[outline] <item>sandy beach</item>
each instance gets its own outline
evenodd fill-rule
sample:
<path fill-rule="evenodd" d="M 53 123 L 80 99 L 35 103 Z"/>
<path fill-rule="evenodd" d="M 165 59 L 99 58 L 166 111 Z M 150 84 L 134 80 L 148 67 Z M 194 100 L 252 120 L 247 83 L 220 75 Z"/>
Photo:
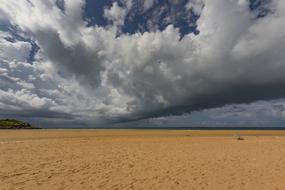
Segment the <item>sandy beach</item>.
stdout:
<path fill-rule="evenodd" d="M 247 189 L 254 190 L 280 190 L 285 189 L 285 131 L 195 131 L 153 130 L 0 130 L 0 190 L 7 190 L 24 189 L 28 190 L 37 189 L 57 190 L 70 189 L 74 190 L 85 189 L 103 189 L 110 190 L 133 189 L 137 190 L 152 189 L 181 189 L 198 190 L 202 189 L 233 190 Z M 245 140 L 236 140 L 239 135 Z"/>

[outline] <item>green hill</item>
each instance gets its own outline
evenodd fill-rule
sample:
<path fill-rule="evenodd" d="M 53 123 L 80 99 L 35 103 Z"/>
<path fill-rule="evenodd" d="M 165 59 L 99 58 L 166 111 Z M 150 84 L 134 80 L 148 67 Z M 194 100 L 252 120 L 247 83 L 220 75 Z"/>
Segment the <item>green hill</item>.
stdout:
<path fill-rule="evenodd" d="M 13 119 L 0 119 L 0 129 L 36 129 L 36 128 L 32 126 L 28 123 L 21 121 Z"/>

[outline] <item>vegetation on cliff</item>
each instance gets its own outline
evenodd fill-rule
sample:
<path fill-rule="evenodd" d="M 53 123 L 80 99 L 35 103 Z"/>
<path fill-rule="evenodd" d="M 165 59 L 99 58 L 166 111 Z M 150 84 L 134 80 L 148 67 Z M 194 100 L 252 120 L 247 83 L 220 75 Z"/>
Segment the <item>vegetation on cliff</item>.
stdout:
<path fill-rule="evenodd" d="M 29 123 L 13 119 L 0 119 L 0 129 L 36 129 L 36 127 L 31 126 Z"/>

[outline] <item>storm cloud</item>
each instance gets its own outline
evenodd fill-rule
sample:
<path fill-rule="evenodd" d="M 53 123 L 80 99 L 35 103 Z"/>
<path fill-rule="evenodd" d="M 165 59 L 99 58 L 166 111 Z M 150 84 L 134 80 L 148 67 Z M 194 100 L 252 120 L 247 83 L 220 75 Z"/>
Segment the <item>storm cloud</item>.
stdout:
<path fill-rule="evenodd" d="M 0 22 L 5 23 L 0 38 L 0 110 L 10 115 L 16 115 L 23 111 L 27 117 L 38 113 L 39 117 L 72 118 L 77 121 L 85 121 L 93 123 L 126 121 L 190 113 L 194 111 L 220 107 L 232 104 L 242 104 L 285 97 L 285 23 L 285 2 L 280 0 L 262 1 L 232 0 L 205 0 L 171 1 L 162 5 L 165 9 L 155 7 L 160 1 L 135 1 L 127 0 L 115 1 L 108 6 L 103 7 L 102 17 L 106 20 L 105 24 L 91 24 L 83 17 L 86 4 L 84 0 L 70 1 L 46 1 L 32 0 L 14 1 L 4 0 L 0 5 Z M 135 20 L 134 11 L 139 6 L 135 3 L 142 3 L 139 14 L 148 14 L 149 22 L 143 21 L 144 26 L 136 25 L 137 29 L 130 32 L 125 31 L 124 26 L 130 24 L 130 20 Z M 39 47 L 32 64 L 28 59 L 33 43 Z M 175 7 L 183 6 L 184 12 L 177 14 Z M 163 20 L 163 27 L 156 21 L 153 17 Z M 189 30 L 182 30 L 186 23 L 190 26 Z M 15 30 L 22 38 L 15 36 Z M 178 20 L 183 17 L 183 22 Z"/>

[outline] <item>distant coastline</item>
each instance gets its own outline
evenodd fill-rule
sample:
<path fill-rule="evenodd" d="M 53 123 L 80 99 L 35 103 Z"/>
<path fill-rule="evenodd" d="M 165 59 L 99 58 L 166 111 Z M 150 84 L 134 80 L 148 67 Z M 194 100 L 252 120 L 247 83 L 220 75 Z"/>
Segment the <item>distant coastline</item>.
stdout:
<path fill-rule="evenodd" d="M 109 129 L 134 129 L 151 130 L 285 130 L 285 127 L 157 127 L 147 128 L 149 127 L 142 128 L 136 127 L 133 127 L 129 128 L 106 128 Z"/>
<path fill-rule="evenodd" d="M 37 127 L 35 127 L 26 122 L 14 119 L 0 119 L 0 129 L 41 129 Z"/>
<path fill-rule="evenodd" d="M 279 131 L 285 130 L 285 127 L 93 127 L 95 128 L 89 127 L 65 127 L 61 127 L 59 128 L 42 128 L 45 129 L 75 129 L 94 130 L 206 130 L 204 131 L 213 130 L 237 130 L 281 130 Z"/>

